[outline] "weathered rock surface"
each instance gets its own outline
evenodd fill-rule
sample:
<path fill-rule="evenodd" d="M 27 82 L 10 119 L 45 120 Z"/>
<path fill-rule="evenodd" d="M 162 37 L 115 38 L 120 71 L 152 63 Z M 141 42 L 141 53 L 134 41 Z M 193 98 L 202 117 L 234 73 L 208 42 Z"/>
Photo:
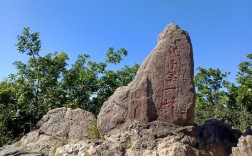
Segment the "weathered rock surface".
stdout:
<path fill-rule="evenodd" d="M 0 156 L 15 155 L 23 155 L 27 154 L 38 155 L 47 155 L 51 152 L 54 152 L 58 146 L 62 146 L 63 144 L 67 144 L 68 142 L 75 141 L 88 138 L 88 126 L 96 120 L 93 114 L 89 112 L 85 111 L 81 109 L 58 108 L 50 111 L 36 124 L 40 127 L 36 130 L 31 132 L 26 135 L 18 142 L 12 145 L 5 147 L 0 150 Z"/>
<path fill-rule="evenodd" d="M 251 156 L 252 154 L 252 126 L 248 126 L 246 130 L 243 135 L 239 138 L 237 146 L 232 148 L 232 155 L 230 156 Z"/>
<path fill-rule="evenodd" d="M 240 132 L 230 128 L 221 122 L 216 120 L 210 120 L 201 126 L 193 125 L 195 126 L 179 126 L 168 122 L 156 120 L 157 121 L 148 122 L 144 123 L 134 122 L 116 129 L 106 134 L 102 140 L 94 139 L 88 139 L 84 137 L 82 140 L 69 141 L 69 140 L 60 141 L 56 138 L 51 137 L 51 140 L 42 135 L 39 137 L 41 142 L 37 145 L 36 141 L 29 140 L 30 145 L 22 143 L 22 141 L 16 143 L 16 144 L 9 146 L 2 151 L 2 148 L 0 155 L 12 155 L 17 156 L 21 155 L 40 156 L 44 155 L 55 156 L 81 156 L 85 155 L 100 156 L 104 155 L 107 156 L 130 156 L 134 155 L 165 156 L 227 156 L 231 154 L 231 148 L 236 145 L 237 141 L 241 134 Z M 250 155 L 252 137 L 249 135 L 245 137 L 243 135 L 239 140 L 238 147 L 233 147 L 233 156 Z M 36 131 L 28 134 L 33 136 Z M 45 147 L 39 150 L 37 146 Z M 31 146 L 34 142 L 36 145 Z M 50 149 L 48 152 L 49 146 L 50 144 Z"/>
<path fill-rule="evenodd" d="M 199 151 L 195 148 L 196 144 L 196 140 L 194 137 L 194 126 L 188 126 L 182 127 L 167 122 L 159 121 L 155 121 L 147 123 L 133 123 L 129 125 L 117 129 L 112 133 L 107 134 L 102 142 L 82 142 L 73 144 L 69 144 L 58 148 L 56 151 L 55 156 L 62 156 L 65 154 L 73 156 L 81 155 L 85 155 L 99 156 L 103 155 L 108 156 L 132 156 L 136 155 L 163 156 L 195 156 L 199 155 Z"/>
<path fill-rule="evenodd" d="M 133 121 L 148 122 L 156 120 L 166 121 L 180 125 L 193 125 L 194 121 L 195 89 L 194 91 L 193 76 L 193 55 L 191 42 L 188 33 L 180 28 L 176 25 L 170 23 L 159 36 L 157 45 L 155 48 L 142 64 L 136 75 L 134 80 L 129 85 L 117 89 L 113 95 L 104 103 L 98 116 L 98 126 L 101 133 L 105 134 L 113 129 L 121 126 L 128 121 L 131 122 Z"/>
<path fill-rule="evenodd" d="M 232 150 L 232 156 L 251 156 L 252 154 L 252 135 L 248 135 L 246 136 L 242 136 L 240 137 L 238 142 L 237 147 L 233 147 Z"/>

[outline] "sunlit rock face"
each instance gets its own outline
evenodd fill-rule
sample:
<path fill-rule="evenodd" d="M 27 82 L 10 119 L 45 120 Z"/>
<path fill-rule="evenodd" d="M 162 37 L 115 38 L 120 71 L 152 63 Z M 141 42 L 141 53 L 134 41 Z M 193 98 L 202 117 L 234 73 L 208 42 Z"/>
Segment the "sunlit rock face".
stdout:
<path fill-rule="evenodd" d="M 119 127 L 128 122 L 136 121 L 143 122 L 147 122 L 157 120 L 165 121 L 184 126 L 192 125 L 194 122 L 195 90 L 193 80 L 193 71 L 194 67 L 192 47 L 190 38 L 187 32 L 183 30 L 178 26 L 174 24 L 169 24 L 159 36 L 157 45 L 142 64 L 133 81 L 127 86 L 118 88 L 112 96 L 104 103 L 98 116 L 98 125 L 99 131 L 103 134 L 105 134 L 119 126 Z"/>

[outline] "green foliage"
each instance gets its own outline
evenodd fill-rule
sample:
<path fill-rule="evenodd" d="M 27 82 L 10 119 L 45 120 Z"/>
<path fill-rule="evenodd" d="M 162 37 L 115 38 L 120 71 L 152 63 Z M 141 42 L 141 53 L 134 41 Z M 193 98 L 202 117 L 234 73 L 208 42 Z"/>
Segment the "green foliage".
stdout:
<path fill-rule="evenodd" d="M 86 150 L 83 154 L 83 156 L 90 156 L 90 155 Z"/>
<path fill-rule="evenodd" d="M 49 53 L 44 56 L 40 56 L 41 46 L 41 40 L 38 32 L 32 33 L 30 31 L 29 27 L 23 30 L 22 34 L 17 36 L 18 42 L 17 44 L 18 52 L 27 54 L 29 58 L 27 62 L 25 63 L 19 61 L 13 62 L 17 70 L 17 74 L 12 74 L 4 81 L 0 83 L 0 146 L 13 141 L 21 137 L 25 134 L 34 129 L 37 122 L 48 110 L 58 107 L 66 107 L 77 108 L 79 107 L 92 112 L 97 115 L 104 101 L 120 86 L 127 85 L 134 78 L 139 66 L 137 64 L 132 67 L 126 66 L 123 68 L 116 71 L 106 69 L 110 64 L 114 65 L 118 64 L 122 61 L 123 57 L 127 55 L 127 51 L 123 48 L 116 51 L 112 48 L 109 48 L 104 61 L 99 63 L 89 60 L 90 56 L 86 54 L 80 55 L 70 68 L 68 68 L 67 59 L 68 61 L 68 56 L 65 52 L 57 53 L 58 52 Z M 98 130 L 93 127 L 92 132 L 92 137 L 98 137 Z"/>
<path fill-rule="evenodd" d="M 238 129 L 245 130 L 247 126 L 252 125 L 252 63 L 251 61 L 252 57 L 252 53 L 247 55 L 248 60 L 244 61 L 239 64 L 239 71 L 237 77 L 237 83 L 231 83 L 226 80 L 228 73 L 223 73 L 218 69 L 204 69 L 199 67 L 197 75 L 195 75 L 196 97 L 196 105 L 195 109 L 196 117 L 196 122 L 199 124 L 203 124 L 206 119 L 217 119 L 222 120 L 229 125 L 233 127 Z"/>
<path fill-rule="evenodd" d="M 236 102 L 241 104 L 244 107 L 250 112 L 252 112 L 252 54 L 248 54 L 247 57 L 248 60 L 244 61 L 239 64 L 239 71 L 236 79 L 238 84 L 240 84 L 240 86 L 236 88 L 237 94 Z"/>
<path fill-rule="evenodd" d="M 88 138 L 93 139 L 101 139 L 101 136 L 98 130 L 97 125 L 97 121 L 95 120 L 91 122 L 90 125 L 89 124 L 87 128 Z"/>
<path fill-rule="evenodd" d="M 96 96 L 93 97 L 92 101 L 95 107 L 91 110 L 93 113 L 97 115 L 98 114 L 103 103 L 106 101 L 108 97 L 112 95 L 117 88 L 123 86 L 127 85 L 128 83 L 132 81 L 140 65 L 136 64 L 132 67 L 126 66 L 125 67 L 121 69 L 116 71 L 108 70 L 104 71 L 104 72 L 103 76 L 99 78 L 98 84 L 97 84 L 99 87 L 96 93 Z"/>
<path fill-rule="evenodd" d="M 17 96 L 16 89 L 12 83 L 7 81 L 0 82 L 0 137 L 0 144 L 1 146 L 6 143 L 12 143 L 12 142 L 15 138 L 19 138 L 22 135 L 28 132 L 31 122 L 27 121 L 26 120 L 32 116 L 28 114 L 30 108 L 25 105 L 21 106 L 17 103 L 16 104 Z M 23 122 L 25 121 L 25 123 L 21 125 L 18 125 Z M 22 110 L 20 109 L 21 107 L 25 109 Z"/>
<path fill-rule="evenodd" d="M 200 67 L 196 69 L 199 71 L 197 75 L 195 75 L 195 84 L 197 91 L 197 99 L 200 105 L 201 104 L 208 105 L 225 104 L 226 100 L 226 92 L 223 90 L 219 90 L 222 89 L 229 83 L 225 80 L 225 79 L 229 73 L 220 73 L 222 72 L 218 69 L 215 70 L 211 68 L 209 69 L 204 69 Z"/>
<path fill-rule="evenodd" d="M 51 146 L 49 153 L 49 155 L 55 155 L 57 148 L 61 147 L 69 143 L 69 141 L 67 140 L 60 140 L 58 141 Z"/>
<path fill-rule="evenodd" d="M 75 108 L 79 107 L 92 112 L 96 115 L 99 113 L 100 108 L 105 100 L 114 92 L 117 87 L 126 85 L 132 81 L 140 65 L 136 64 L 132 67 L 126 66 L 123 68 L 116 71 L 111 70 L 107 70 L 107 66 L 111 63 L 115 64 L 116 63 L 120 63 L 122 59 L 122 55 L 126 55 L 127 53 L 123 48 L 115 52 L 114 53 L 113 48 L 109 48 L 107 54 L 107 58 L 104 62 L 96 63 L 98 62 L 88 61 L 91 56 L 85 54 L 78 57 L 77 61 L 73 64 L 71 69 L 65 72 L 65 75 L 62 80 L 63 84 L 63 87 L 66 92 L 67 96 L 67 106 L 70 107 Z"/>
<path fill-rule="evenodd" d="M 115 53 L 113 48 L 109 48 L 107 54 L 106 53 L 107 57 L 107 58 L 106 62 L 115 64 L 120 63 L 122 59 L 122 55 L 127 56 L 127 51 L 123 48 L 119 50 L 116 52 Z"/>
<path fill-rule="evenodd" d="M 32 56 L 39 56 L 39 53 L 41 49 L 41 41 L 39 37 L 39 33 L 38 32 L 30 34 L 30 28 L 28 27 L 23 29 L 22 35 L 18 35 L 18 37 L 17 37 L 19 42 L 17 43 L 18 49 L 19 52 L 23 53 L 27 53 L 27 55 Z"/>
<path fill-rule="evenodd" d="M 132 146 L 132 141 L 130 137 L 127 137 L 125 141 L 121 143 L 121 146 L 125 149 L 130 149 Z"/>

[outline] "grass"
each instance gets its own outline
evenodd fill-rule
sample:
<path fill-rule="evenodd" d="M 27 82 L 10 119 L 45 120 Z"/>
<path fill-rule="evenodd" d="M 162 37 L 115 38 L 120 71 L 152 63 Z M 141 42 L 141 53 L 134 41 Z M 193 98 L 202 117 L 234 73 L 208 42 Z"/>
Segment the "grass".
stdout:
<path fill-rule="evenodd" d="M 132 146 L 132 142 L 130 137 L 128 137 L 122 144 L 121 142 L 121 146 L 125 149 L 130 149 Z"/>
<path fill-rule="evenodd" d="M 64 146 L 64 145 L 68 144 L 68 140 L 64 140 L 56 142 L 54 145 L 52 145 L 51 149 L 50 147 L 50 152 L 48 153 L 52 154 L 56 154 L 55 153 L 58 147 Z"/>
<path fill-rule="evenodd" d="M 101 139 L 101 136 L 98 130 L 97 125 L 97 121 L 95 120 L 93 120 L 90 124 L 87 129 L 88 137 L 90 139 Z"/>

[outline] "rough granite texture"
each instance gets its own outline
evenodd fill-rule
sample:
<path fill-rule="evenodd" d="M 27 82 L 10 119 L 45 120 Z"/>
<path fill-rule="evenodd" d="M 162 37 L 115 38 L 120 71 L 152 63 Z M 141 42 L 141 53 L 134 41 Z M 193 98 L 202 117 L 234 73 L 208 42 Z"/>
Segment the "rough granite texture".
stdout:
<path fill-rule="evenodd" d="M 0 151 L 0 156 L 17 156 L 29 154 L 32 156 L 45 155 L 52 155 L 49 153 L 54 153 L 55 149 L 59 147 L 70 142 L 74 142 L 80 140 L 86 139 L 89 137 L 88 130 L 89 125 L 96 121 L 96 120 L 93 114 L 79 108 L 78 109 L 62 108 L 57 108 L 52 110 L 51 110 L 37 123 L 38 129 L 29 133 L 22 137 L 19 141 L 14 144 L 4 147 Z"/>
<path fill-rule="evenodd" d="M 240 139 L 239 137 L 239 143 L 238 141 L 237 147 L 233 147 L 232 150 L 232 156 L 251 156 L 252 154 L 252 137 L 251 135 L 248 135 L 244 137 L 243 135 Z"/>
<path fill-rule="evenodd" d="M 194 121 L 195 89 L 194 90 L 193 75 L 194 67 L 192 47 L 190 38 L 187 32 L 181 29 L 176 24 L 169 24 L 159 36 L 157 45 L 151 53 L 145 60 L 139 69 L 133 81 L 127 86 L 118 88 L 112 96 L 104 103 L 98 116 L 98 126 L 100 133 L 104 134 L 120 126 L 128 121 L 130 122 L 134 120 L 142 122 L 148 122 L 156 120 L 168 121 L 169 122 L 184 126 L 193 125 Z"/>
<path fill-rule="evenodd" d="M 236 146 L 232 148 L 232 152 L 231 156 L 251 156 L 252 154 L 252 126 L 249 126 L 244 133 L 243 136 L 242 136 L 239 138 L 237 146 Z"/>

